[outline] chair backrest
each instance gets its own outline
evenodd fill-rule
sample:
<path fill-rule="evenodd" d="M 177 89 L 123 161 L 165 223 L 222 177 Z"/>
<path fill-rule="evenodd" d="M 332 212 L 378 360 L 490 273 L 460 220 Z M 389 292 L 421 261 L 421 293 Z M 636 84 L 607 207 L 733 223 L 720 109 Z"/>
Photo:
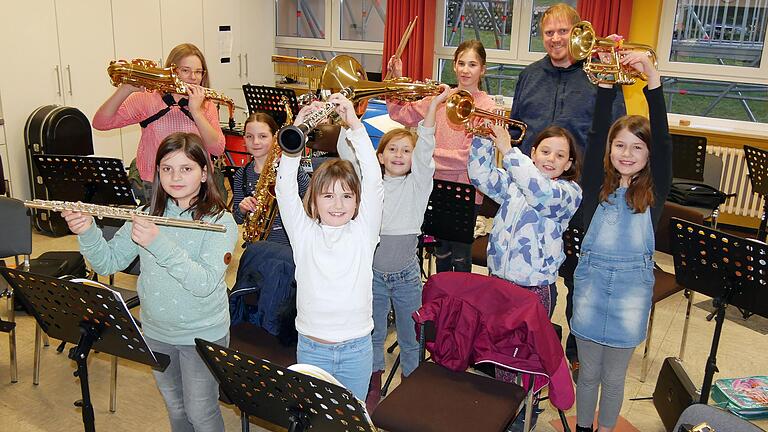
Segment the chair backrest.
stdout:
<path fill-rule="evenodd" d="M 702 225 L 704 218 L 703 214 L 695 209 L 667 201 L 664 205 L 664 208 L 656 229 L 655 238 L 655 250 L 671 255 L 672 251 L 670 241 L 670 219 L 674 217 Z"/>
<path fill-rule="evenodd" d="M 497 202 L 487 196 L 483 195 L 483 199 L 477 215 L 490 218 L 494 218 L 498 211 L 500 206 Z"/>
<path fill-rule="evenodd" d="M 705 167 L 705 159 L 707 143 L 707 138 L 705 137 L 672 134 L 673 156 L 673 176 L 676 178 L 697 181 L 702 181 Z"/>
<path fill-rule="evenodd" d="M 562 238 L 564 251 L 566 256 L 564 261 L 561 265 L 558 272 L 560 276 L 566 279 L 572 279 L 579 257 L 581 244 L 584 233 L 581 228 L 571 225 L 564 232 Z"/>
<path fill-rule="evenodd" d="M 708 153 L 706 156 L 703 177 L 703 183 L 719 190 L 720 190 L 723 167 L 724 163 L 722 157 L 718 155 Z"/>
<path fill-rule="evenodd" d="M 0 257 L 7 257 L 21 255 L 29 255 L 32 251 L 32 230 L 31 219 L 22 201 L 12 198 L 0 196 L 0 218 L 3 222 L 3 240 L 0 244 Z"/>
<path fill-rule="evenodd" d="M 696 425 L 705 422 L 716 431 L 741 432 L 759 432 L 763 430 L 749 422 L 721 409 L 712 406 L 700 404 L 694 404 L 685 409 L 673 429 L 673 431 L 677 432 L 682 424 L 687 424 Z"/>

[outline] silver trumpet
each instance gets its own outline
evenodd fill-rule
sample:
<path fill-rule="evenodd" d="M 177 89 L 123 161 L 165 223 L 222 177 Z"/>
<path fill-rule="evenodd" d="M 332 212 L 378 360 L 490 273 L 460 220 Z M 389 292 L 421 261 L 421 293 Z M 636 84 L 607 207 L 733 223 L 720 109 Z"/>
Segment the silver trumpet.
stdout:
<path fill-rule="evenodd" d="M 307 142 L 307 134 L 329 116 L 335 110 L 336 104 L 327 102 L 323 108 L 308 115 L 303 122 L 297 126 L 293 125 L 286 125 L 279 130 L 277 134 L 277 142 L 285 153 L 294 154 L 301 152 L 304 148 Z M 345 87 L 340 92 L 343 96 L 350 97 L 355 92 L 349 87 Z"/>
<path fill-rule="evenodd" d="M 48 210 L 59 212 L 67 210 L 91 215 L 100 219 L 105 218 L 127 220 L 131 220 L 133 216 L 138 216 L 149 220 L 158 225 L 198 229 L 220 232 L 226 232 L 226 228 L 224 225 L 211 223 L 197 220 L 188 220 L 149 215 L 149 213 L 136 209 L 130 209 L 100 205 L 78 202 L 37 200 L 30 201 L 28 200 L 23 202 L 25 207 L 30 208 Z"/>

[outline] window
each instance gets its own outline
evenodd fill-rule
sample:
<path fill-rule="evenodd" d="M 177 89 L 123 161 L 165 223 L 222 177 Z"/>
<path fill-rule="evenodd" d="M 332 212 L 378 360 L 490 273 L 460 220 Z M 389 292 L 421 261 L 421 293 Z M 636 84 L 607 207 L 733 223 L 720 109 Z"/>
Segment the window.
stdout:
<path fill-rule="evenodd" d="M 316 49 L 332 52 L 338 50 L 345 50 L 368 54 L 382 54 L 386 6 L 386 0 L 276 0 L 276 44 L 277 48 Z"/>
<path fill-rule="evenodd" d="M 758 84 L 768 84 L 768 63 L 765 59 L 766 53 L 764 49 L 768 8 L 758 2 L 743 0 L 714 1 L 708 0 L 679 0 L 664 3 L 659 34 L 659 69 L 672 75 L 682 75 L 728 80 L 732 78 Z"/>
<path fill-rule="evenodd" d="M 663 80 L 667 110 L 671 113 L 752 122 L 768 123 L 768 85 L 754 84 L 666 76 Z"/>
<path fill-rule="evenodd" d="M 547 0 L 463 0 L 445 0 L 438 3 L 438 23 L 443 38 L 436 41 L 436 76 L 438 80 L 449 83 L 455 82 L 452 61 L 454 49 L 463 41 L 470 39 L 479 39 L 486 48 L 488 68 L 483 84 L 488 93 L 509 96 L 513 94 L 518 75 L 525 65 L 542 58 L 544 52 L 539 25 L 541 14 L 550 6 L 559 1 Z M 564 1 L 575 8 L 576 0 Z"/>
<path fill-rule="evenodd" d="M 670 112 L 693 115 L 764 123 L 768 122 L 768 59 L 764 46 L 768 24 L 768 0 L 678 0 L 664 2 L 658 46 L 659 68 L 665 76 L 664 80 Z"/>

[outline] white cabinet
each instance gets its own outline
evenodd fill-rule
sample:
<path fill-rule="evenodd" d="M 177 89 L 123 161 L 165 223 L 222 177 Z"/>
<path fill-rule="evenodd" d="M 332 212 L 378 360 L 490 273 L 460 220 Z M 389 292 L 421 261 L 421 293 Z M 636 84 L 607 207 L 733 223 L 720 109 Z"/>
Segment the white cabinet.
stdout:
<path fill-rule="evenodd" d="M 6 2 L 0 15 L 0 39 L 3 43 L 3 56 L 7 61 L 0 70 L 0 93 L 3 99 L 8 156 L 9 177 L 15 196 L 29 198 L 29 188 L 23 132 L 26 120 L 33 110 L 42 105 L 63 104 L 79 107 L 90 119 L 100 104 L 112 91 L 106 84 L 106 66 L 113 57 L 111 19 L 108 2 L 101 0 L 27 0 L 20 2 Z M 114 133 L 94 134 L 97 153 L 119 156 L 119 135 Z"/>
<path fill-rule="evenodd" d="M 263 0 L 230 0 L 218 1 L 204 0 L 203 11 L 205 38 L 205 53 L 211 75 L 211 86 L 233 98 L 238 106 L 245 107 L 242 85 L 248 83 L 256 85 L 274 85 L 274 77 L 271 60 L 274 49 L 274 2 Z M 223 44 L 231 37 L 231 52 L 227 49 L 229 45 Z M 228 54 L 228 58 L 221 55 Z"/>
<path fill-rule="evenodd" d="M 61 61 L 61 85 L 64 95 L 63 104 L 79 108 L 90 120 L 101 105 L 115 89 L 110 83 L 106 71 L 108 63 L 115 58 L 113 38 L 110 3 L 100 0 L 55 0 L 58 31 L 59 48 Z M 122 158 L 122 151 L 119 131 L 101 131 L 93 130 L 94 155 Z M 88 23 L 85 29 L 83 23 Z"/>
<path fill-rule="evenodd" d="M 203 0 L 160 0 L 160 11 L 162 31 L 162 55 L 165 60 L 169 53 L 176 45 L 183 43 L 191 43 L 204 51 L 203 18 Z"/>
<path fill-rule="evenodd" d="M 127 60 L 138 58 L 152 59 L 162 66 L 170 51 L 180 43 L 192 43 L 203 50 L 203 13 L 202 0 L 134 0 L 130 1 L 112 1 L 112 9 L 116 58 Z M 122 136 L 122 156 L 127 166 L 135 156 L 141 133 L 140 126 L 134 125 L 121 128 L 119 132 Z"/>

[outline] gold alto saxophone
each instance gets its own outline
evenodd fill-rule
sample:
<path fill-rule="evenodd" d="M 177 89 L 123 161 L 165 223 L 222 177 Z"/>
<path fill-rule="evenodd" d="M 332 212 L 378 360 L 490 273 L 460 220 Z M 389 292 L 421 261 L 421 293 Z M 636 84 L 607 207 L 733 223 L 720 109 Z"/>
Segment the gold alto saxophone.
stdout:
<path fill-rule="evenodd" d="M 270 147 L 264 166 L 252 195 L 256 199 L 255 210 L 245 216 L 243 224 L 244 228 L 243 239 L 247 242 L 262 241 L 267 239 L 278 212 L 275 191 L 276 173 L 280 155 L 282 150 L 275 139 Z M 283 96 L 282 100 L 286 113 L 286 126 L 294 122 L 289 99 Z"/>
<path fill-rule="evenodd" d="M 177 76 L 174 64 L 167 68 L 159 67 L 155 61 L 144 59 L 134 59 L 129 62 L 124 60 L 111 61 L 107 69 L 108 74 L 112 84 L 116 87 L 123 83 L 145 88 L 150 91 L 160 91 L 180 94 L 184 95 L 188 94 L 187 84 Z M 234 112 L 235 105 L 232 99 L 209 88 L 203 87 L 205 98 L 227 106 L 229 117 L 229 124 L 231 130 L 235 127 Z"/>

